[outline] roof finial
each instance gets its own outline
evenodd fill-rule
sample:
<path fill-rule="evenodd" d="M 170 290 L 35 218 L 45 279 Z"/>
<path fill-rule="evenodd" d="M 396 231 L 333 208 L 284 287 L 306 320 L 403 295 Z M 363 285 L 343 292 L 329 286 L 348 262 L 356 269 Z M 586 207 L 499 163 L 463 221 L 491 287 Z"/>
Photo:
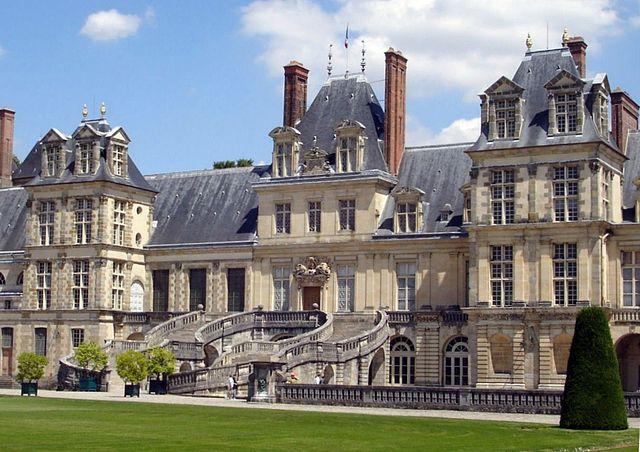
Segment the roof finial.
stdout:
<path fill-rule="evenodd" d="M 329 45 L 328 60 L 327 69 L 328 77 L 331 77 L 332 69 L 332 44 Z"/>
<path fill-rule="evenodd" d="M 88 115 L 88 108 L 86 104 L 83 104 L 81 112 L 82 112 L 83 119 L 86 119 Z"/>
<path fill-rule="evenodd" d="M 527 37 L 525 42 L 528 50 L 531 50 L 533 42 L 530 32 L 529 34 L 528 32 Z"/>
<path fill-rule="evenodd" d="M 562 42 L 563 46 L 567 46 L 566 45 L 570 38 L 568 32 L 567 28 L 564 28 L 564 30 L 562 36 Z"/>
<path fill-rule="evenodd" d="M 102 102 L 100 106 L 100 112 L 101 118 L 105 118 L 104 117 L 106 114 L 107 110 L 106 106 L 104 102 Z"/>
<path fill-rule="evenodd" d="M 365 57 L 365 51 L 366 53 L 365 46 L 365 41 L 363 40 L 361 41 L 362 45 L 362 49 L 361 51 L 362 57 L 360 65 L 361 67 L 361 71 L 364 75 L 365 71 L 366 64 Z"/>

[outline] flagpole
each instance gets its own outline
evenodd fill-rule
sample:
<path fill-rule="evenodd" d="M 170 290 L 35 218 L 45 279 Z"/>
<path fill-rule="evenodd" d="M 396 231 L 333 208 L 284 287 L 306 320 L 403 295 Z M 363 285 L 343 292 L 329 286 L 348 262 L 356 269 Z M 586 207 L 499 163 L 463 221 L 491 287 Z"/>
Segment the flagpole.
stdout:
<path fill-rule="evenodd" d="M 349 55 L 348 51 L 349 43 L 349 25 L 347 22 L 347 25 L 345 35 L 345 41 L 344 43 L 346 55 L 346 67 L 345 78 L 347 78 L 349 73 Z"/>

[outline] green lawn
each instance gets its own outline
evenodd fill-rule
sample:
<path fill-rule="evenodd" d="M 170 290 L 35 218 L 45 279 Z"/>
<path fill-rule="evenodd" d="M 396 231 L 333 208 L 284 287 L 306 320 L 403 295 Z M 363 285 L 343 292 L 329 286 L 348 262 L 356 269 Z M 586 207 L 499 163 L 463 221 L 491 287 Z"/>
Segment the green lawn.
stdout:
<path fill-rule="evenodd" d="M 624 446 L 637 451 L 638 430 L 608 432 L 563 430 L 557 427 L 529 424 L 423 418 L 320 413 L 137 403 L 103 402 L 0 396 L 0 451 L 27 450 L 175 450 L 285 450 L 293 452 L 310 450 L 331 451 L 413 450 L 430 451 L 502 451 L 602 449 Z"/>

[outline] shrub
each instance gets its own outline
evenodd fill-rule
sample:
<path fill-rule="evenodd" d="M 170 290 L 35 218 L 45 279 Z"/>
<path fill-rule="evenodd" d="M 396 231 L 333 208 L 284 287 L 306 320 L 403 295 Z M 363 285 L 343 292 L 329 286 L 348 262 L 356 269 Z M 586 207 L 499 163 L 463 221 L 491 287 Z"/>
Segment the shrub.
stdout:
<path fill-rule="evenodd" d="M 148 374 L 148 362 L 143 353 L 135 350 L 128 350 L 116 356 L 116 372 L 125 382 L 129 382 L 133 384 L 137 384 L 146 378 Z"/>
<path fill-rule="evenodd" d="M 38 380 L 44 376 L 44 368 L 48 363 L 48 359 L 45 357 L 32 352 L 24 352 L 19 355 L 17 359 L 18 363 L 18 372 L 16 378 L 22 382 L 33 382 Z"/>
<path fill-rule="evenodd" d="M 76 348 L 74 357 L 77 363 L 84 369 L 100 372 L 106 368 L 108 363 L 108 354 L 94 342 L 84 342 Z"/>
<path fill-rule="evenodd" d="M 560 426 L 564 428 L 602 430 L 619 430 L 628 428 L 627 417 L 617 360 L 614 350 L 606 314 L 602 308 L 591 307 L 584 309 L 577 315 L 574 334 L 571 346 L 563 398 Z"/>
<path fill-rule="evenodd" d="M 175 355 L 169 350 L 164 348 L 156 347 L 148 350 L 148 361 L 149 363 L 148 368 L 149 374 L 156 375 L 158 379 L 162 374 L 173 374 L 175 367 Z"/>

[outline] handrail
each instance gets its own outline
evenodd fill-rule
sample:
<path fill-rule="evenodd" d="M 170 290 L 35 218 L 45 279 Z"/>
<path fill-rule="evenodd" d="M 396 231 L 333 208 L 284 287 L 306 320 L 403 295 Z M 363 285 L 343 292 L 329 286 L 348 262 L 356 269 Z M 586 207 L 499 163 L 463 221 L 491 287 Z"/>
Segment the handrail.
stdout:
<path fill-rule="evenodd" d="M 158 325 L 150 330 L 145 334 L 145 338 L 149 345 L 156 345 L 169 333 L 187 325 L 200 322 L 204 317 L 203 311 L 193 311 L 170 319 Z"/>

